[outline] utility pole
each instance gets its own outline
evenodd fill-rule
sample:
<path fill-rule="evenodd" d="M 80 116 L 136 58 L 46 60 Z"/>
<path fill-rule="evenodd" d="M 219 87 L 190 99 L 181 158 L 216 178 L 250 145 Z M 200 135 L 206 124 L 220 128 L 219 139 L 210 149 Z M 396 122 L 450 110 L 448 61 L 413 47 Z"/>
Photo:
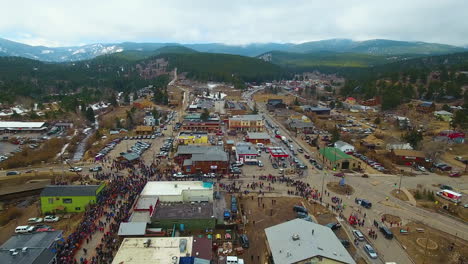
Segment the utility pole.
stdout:
<path fill-rule="evenodd" d="M 400 173 L 400 178 L 399 182 L 398 193 L 400 193 L 402 178 L 402 173 Z"/>

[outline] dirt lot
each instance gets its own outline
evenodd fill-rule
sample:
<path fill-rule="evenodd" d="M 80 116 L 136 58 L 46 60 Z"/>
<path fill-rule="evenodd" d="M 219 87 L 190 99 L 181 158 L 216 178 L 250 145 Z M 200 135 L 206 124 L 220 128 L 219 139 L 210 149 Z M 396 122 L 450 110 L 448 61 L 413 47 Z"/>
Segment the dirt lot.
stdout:
<path fill-rule="evenodd" d="M 401 228 L 402 229 L 409 229 L 409 234 L 401 234 L 399 228 L 392 228 L 392 231 L 400 242 L 406 249 L 408 253 L 416 264 L 425 263 L 444 263 L 451 264 L 466 263 L 468 260 L 468 242 L 454 237 L 448 234 L 435 229 L 433 229 L 421 223 L 415 223 L 411 222 Z M 416 231 L 417 227 L 425 230 L 421 233 Z M 452 243 L 454 245 L 452 250 L 450 250 Z M 464 260 L 466 262 L 460 262 L 460 258 Z M 429 240 L 426 244 L 427 239 L 427 237 Z M 427 251 L 426 249 L 426 245 L 427 244 Z"/>
<path fill-rule="evenodd" d="M 342 186 L 340 186 L 338 182 L 331 182 L 327 183 L 327 188 L 331 191 L 335 193 L 343 195 L 350 194 L 354 193 L 354 188 L 349 185 L 346 184 Z"/>

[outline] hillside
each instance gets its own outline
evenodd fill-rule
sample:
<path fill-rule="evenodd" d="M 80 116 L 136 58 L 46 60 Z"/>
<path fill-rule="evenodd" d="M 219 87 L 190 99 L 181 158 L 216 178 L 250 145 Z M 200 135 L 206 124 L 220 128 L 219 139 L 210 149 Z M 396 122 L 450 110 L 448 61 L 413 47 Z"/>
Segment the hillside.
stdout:
<path fill-rule="evenodd" d="M 199 52 L 218 53 L 248 56 L 256 56 L 273 51 L 280 51 L 296 53 L 311 53 L 327 51 L 331 52 L 368 54 L 373 55 L 402 55 L 406 54 L 425 55 L 445 54 L 466 51 L 465 48 L 442 44 L 433 43 L 384 40 L 380 39 L 363 41 L 355 41 L 348 39 L 333 39 L 307 42 L 299 44 L 285 43 L 255 43 L 244 45 L 230 45 L 219 43 L 193 44 L 163 43 L 137 43 L 133 42 L 111 43 L 98 43 L 80 46 L 64 47 L 56 47 L 32 46 L 0 38 L 0 56 L 17 56 L 51 62 L 66 62 L 91 59 L 103 55 L 129 51 L 151 52 L 164 47 L 185 47 Z"/>
<path fill-rule="evenodd" d="M 167 72 L 177 67 L 180 72 L 188 72 L 188 77 L 198 80 L 224 81 L 239 85 L 246 81 L 269 81 L 285 77 L 285 72 L 279 66 L 254 58 L 235 55 L 203 53 L 193 52 L 188 48 L 180 47 L 162 49 L 157 52 L 146 52 L 138 51 L 124 52 L 100 56 L 90 60 L 66 63 L 45 63 L 40 61 L 16 57 L 0 57 L 0 102 L 6 98 L 12 99 L 18 96 L 22 96 L 40 98 L 49 94 L 57 94 L 74 92 L 84 87 L 95 89 L 113 89 L 119 91 L 134 91 L 139 88 L 152 83 L 156 75 L 147 75 L 142 72 L 149 72 L 160 71 L 157 61 L 161 59 L 168 60 Z M 164 52 L 186 52 L 184 53 L 162 53 Z M 159 52 L 158 56 L 151 55 Z"/>
<path fill-rule="evenodd" d="M 300 69 L 312 68 L 317 66 L 340 67 L 370 67 L 376 65 L 393 62 L 400 59 L 399 57 L 381 56 L 364 54 L 352 53 L 325 52 L 303 53 L 294 53 L 288 52 L 275 51 L 263 54 L 258 57 L 264 60 L 284 67 Z"/>

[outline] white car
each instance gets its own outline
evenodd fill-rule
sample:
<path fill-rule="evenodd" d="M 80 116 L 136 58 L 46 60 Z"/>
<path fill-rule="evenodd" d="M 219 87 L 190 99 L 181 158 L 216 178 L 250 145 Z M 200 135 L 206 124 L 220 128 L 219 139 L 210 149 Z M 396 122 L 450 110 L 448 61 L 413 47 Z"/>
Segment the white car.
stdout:
<path fill-rule="evenodd" d="M 58 222 L 60 218 L 56 216 L 52 215 L 49 215 L 44 217 L 44 222 Z"/>
<path fill-rule="evenodd" d="M 82 170 L 82 168 L 78 167 L 72 167 L 74 168 L 70 168 L 69 171 L 74 172 L 81 172 Z"/>
<path fill-rule="evenodd" d="M 43 222 L 43 218 L 40 218 L 36 217 L 34 218 L 30 218 L 28 219 L 28 223 L 32 223 L 32 224 L 36 223 L 40 223 Z"/>
<path fill-rule="evenodd" d="M 259 167 L 263 167 L 265 165 L 260 161 L 258 161 L 258 165 Z"/>
<path fill-rule="evenodd" d="M 362 231 L 356 230 L 352 230 L 353 235 L 360 241 L 364 241 L 364 235 L 360 232 Z"/>
<path fill-rule="evenodd" d="M 34 228 L 34 226 L 18 226 L 17 228 L 16 226 L 15 233 L 28 233 L 33 232 Z"/>
<path fill-rule="evenodd" d="M 173 177 L 176 178 L 184 178 L 187 176 L 185 175 L 180 172 L 177 173 L 173 174 Z"/>
<path fill-rule="evenodd" d="M 374 259 L 378 258 L 378 256 L 376 252 L 371 245 L 367 244 L 365 244 L 364 247 L 364 249 L 366 252 L 370 257 L 370 258 Z"/>

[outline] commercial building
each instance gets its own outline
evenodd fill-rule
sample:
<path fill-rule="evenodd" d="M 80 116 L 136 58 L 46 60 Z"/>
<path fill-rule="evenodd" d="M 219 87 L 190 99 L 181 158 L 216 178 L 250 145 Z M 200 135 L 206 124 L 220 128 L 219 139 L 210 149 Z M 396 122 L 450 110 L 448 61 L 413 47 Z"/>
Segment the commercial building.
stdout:
<path fill-rule="evenodd" d="M 274 111 L 276 109 L 284 109 L 286 108 L 286 104 L 283 101 L 283 99 L 268 99 L 266 106 L 267 110 L 270 111 Z"/>
<path fill-rule="evenodd" d="M 47 124 L 44 122 L 33 122 L 11 121 L 0 121 L 0 132 L 43 132 L 47 130 Z"/>
<path fill-rule="evenodd" d="M 159 202 L 159 198 L 156 196 L 149 196 L 147 197 L 139 197 L 133 208 L 133 211 L 131 216 L 130 217 L 129 221 L 132 222 L 140 222 L 151 223 L 151 216 L 153 215 L 154 211 L 154 210 Z"/>
<path fill-rule="evenodd" d="M 183 145 L 200 144 L 208 144 L 208 133 L 206 132 L 201 131 L 199 132 L 180 132 L 177 138 L 177 141 L 179 145 Z"/>
<path fill-rule="evenodd" d="M 221 123 L 219 119 L 220 118 L 213 120 L 214 119 L 209 119 L 205 121 L 201 120 L 184 120 L 182 123 L 182 128 L 183 130 L 194 131 L 201 131 L 214 132 L 219 131 L 221 127 Z"/>
<path fill-rule="evenodd" d="M 330 115 L 331 111 L 331 109 L 329 108 L 319 107 L 307 106 L 303 106 L 300 108 L 302 108 L 304 112 L 308 112 L 317 115 Z"/>
<path fill-rule="evenodd" d="M 334 147 L 337 148 L 343 152 L 349 154 L 355 152 L 355 148 L 354 146 L 343 141 L 337 141 L 334 143 Z"/>
<path fill-rule="evenodd" d="M 281 147 L 268 147 L 267 149 L 271 156 L 271 157 L 276 158 L 285 158 L 289 156 L 287 152 Z"/>
<path fill-rule="evenodd" d="M 40 195 L 40 200 L 41 210 L 43 214 L 55 212 L 84 212 L 88 205 L 96 203 L 100 194 L 105 187 L 105 183 L 100 185 L 49 185 L 44 188 Z"/>
<path fill-rule="evenodd" d="M 270 144 L 271 140 L 271 139 L 268 133 L 264 132 L 247 132 L 247 134 L 245 138 L 246 141 L 252 143 L 261 143 L 267 145 L 265 144 Z"/>
<path fill-rule="evenodd" d="M 238 142 L 235 147 L 236 159 L 238 161 L 247 164 L 257 164 L 258 162 L 257 157 L 258 159 L 258 150 L 254 147 L 252 143 L 248 142 Z"/>
<path fill-rule="evenodd" d="M 154 129 L 153 126 L 149 126 L 145 125 L 146 126 L 137 126 L 135 130 L 136 133 L 140 135 L 147 135 L 153 133 Z"/>
<path fill-rule="evenodd" d="M 360 162 L 352 157 L 348 155 L 339 149 L 332 147 L 326 147 L 319 150 L 319 157 L 328 168 L 333 169 L 355 169 L 360 168 Z"/>
<path fill-rule="evenodd" d="M 151 197 L 158 197 L 159 203 L 180 202 L 178 203 L 187 202 L 213 202 L 213 184 L 208 182 L 196 181 L 149 181 L 145 186 L 140 195 L 140 196 L 144 198 Z"/>
<path fill-rule="evenodd" d="M 197 260 L 194 262 L 187 262 L 192 263 L 208 264 L 212 257 L 211 242 L 208 240 L 203 238 L 185 237 L 160 237 L 158 238 L 153 237 L 149 238 L 125 238 L 122 242 L 111 264 L 141 264 L 146 263 L 169 264 L 173 264 L 186 263 L 187 258 Z"/>
<path fill-rule="evenodd" d="M 249 109 L 247 105 L 243 102 L 227 101 L 226 101 L 224 107 L 227 115 L 229 116 L 240 115 L 244 115 L 248 113 Z"/>
<path fill-rule="evenodd" d="M 291 130 L 304 133 L 305 134 L 309 134 L 313 133 L 314 125 L 313 123 L 309 121 L 305 121 L 298 119 L 289 119 L 287 122 L 288 125 Z"/>
<path fill-rule="evenodd" d="M 56 251 L 57 242 L 64 241 L 62 237 L 62 231 L 49 231 L 45 232 L 39 232 L 27 234 L 17 234 L 10 237 L 4 244 L 0 246 L 0 263 L 5 264 L 45 264 L 56 263 Z"/>
<path fill-rule="evenodd" d="M 411 166 L 411 165 L 415 164 L 423 166 L 426 166 L 430 164 L 426 159 L 424 152 L 420 151 L 413 150 L 399 149 L 394 149 L 390 151 L 390 156 L 394 163 L 401 165 Z"/>
<path fill-rule="evenodd" d="M 269 254 L 272 257 L 273 263 L 289 264 L 296 263 L 317 263 L 356 264 L 351 256 L 343 246 L 338 238 L 330 228 L 322 225 L 300 219 L 295 219 L 284 223 L 270 227 L 265 229 L 267 247 Z"/>
<path fill-rule="evenodd" d="M 188 174 L 207 173 L 217 173 L 224 174 L 228 172 L 229 162 L 228 154 L 224 150 L 223 146 L 210 146 L 188 145 L 183 145 L 178 147 L 178 150 L 176 154 L 174 159 L 181 167 L 183 172 Z"/>
<path fill-rule="evenodd" d="M 228 125 L 229 123 L 229 129 L 233 130 L 244 131 L 259 132 L 264 131 L 265 127 L 264 119 L 259 115 L 238 115 L 240 116 L 236 116 L 229 118 Z"/>

